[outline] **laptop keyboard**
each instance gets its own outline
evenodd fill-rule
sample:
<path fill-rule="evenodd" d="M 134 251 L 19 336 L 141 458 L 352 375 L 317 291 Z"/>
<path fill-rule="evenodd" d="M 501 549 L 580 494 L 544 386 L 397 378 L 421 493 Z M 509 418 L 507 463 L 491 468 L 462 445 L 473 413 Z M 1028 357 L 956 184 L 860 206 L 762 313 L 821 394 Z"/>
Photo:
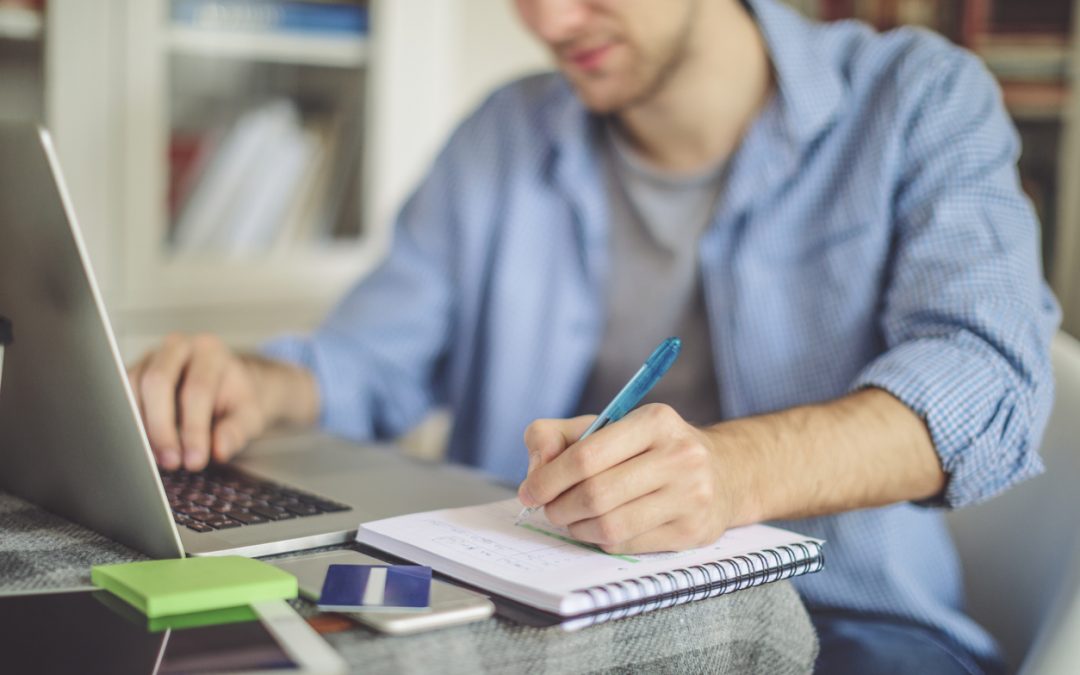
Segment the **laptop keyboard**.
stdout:
<path fill-rule="evenodd" d="M 176 523 L 197 532 L 208 532 L 289 519 L 350 510 L 351 507 L 318 496 L 252 477 L 230 467 L 213 465 L 201 472 L 175 471 L 161 471 L 162 482 Z"/>

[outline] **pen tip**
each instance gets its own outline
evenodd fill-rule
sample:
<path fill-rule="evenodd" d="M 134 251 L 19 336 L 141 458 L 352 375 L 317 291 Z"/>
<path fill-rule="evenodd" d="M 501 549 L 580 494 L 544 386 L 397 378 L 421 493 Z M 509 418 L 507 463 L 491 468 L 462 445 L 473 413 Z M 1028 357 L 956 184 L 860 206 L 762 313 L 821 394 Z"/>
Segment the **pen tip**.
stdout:
<path fill-rule="evenodd" d="M 517 526 L 524 522 L 528 517 L 531 513 L 530 507 L 524 507 L 519 513 L 514 522 L 514 525 Z"/>

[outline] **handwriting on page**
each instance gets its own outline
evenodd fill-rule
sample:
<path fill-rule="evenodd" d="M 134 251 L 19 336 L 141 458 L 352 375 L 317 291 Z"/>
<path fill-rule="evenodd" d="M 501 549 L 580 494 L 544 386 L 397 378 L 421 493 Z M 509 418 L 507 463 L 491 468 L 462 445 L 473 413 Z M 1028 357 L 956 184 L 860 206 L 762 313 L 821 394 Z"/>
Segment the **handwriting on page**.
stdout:
<path fill-rule="evenodd" d="M 431 543 L 484 562 L 487 568 L 495 567 L 522 572 L 537 572 L 547 570 L 564 569 L 598 556 L 618 559 L 628 563 L 639 562 L 635 557 L 611 555 L 592 545 L 574 540 L 564 528 L 559 528 L 545 521 L 538 525 L 514 526 L 515 513 L 503 503 L 496 503 L 477 510 L 469 521 L 460 523 L 438 518 L 426 519 L 422 523 L 431 530 Z"/>

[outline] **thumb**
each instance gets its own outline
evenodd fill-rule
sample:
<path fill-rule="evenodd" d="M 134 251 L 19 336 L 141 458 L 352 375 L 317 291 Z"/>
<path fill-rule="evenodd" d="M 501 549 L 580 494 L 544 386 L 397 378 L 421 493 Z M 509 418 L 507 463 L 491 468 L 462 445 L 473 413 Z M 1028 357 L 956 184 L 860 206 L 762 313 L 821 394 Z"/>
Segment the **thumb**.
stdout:
<path fill-rule="evenodd" d="M 529 458 L 528 474 L 530 474 L 536 469 L 552 461 L 578 439 L 595 419 L 596 415 L 586 415 L 568 419 L 537 419 L 526 428 L 524 440 Z"/>

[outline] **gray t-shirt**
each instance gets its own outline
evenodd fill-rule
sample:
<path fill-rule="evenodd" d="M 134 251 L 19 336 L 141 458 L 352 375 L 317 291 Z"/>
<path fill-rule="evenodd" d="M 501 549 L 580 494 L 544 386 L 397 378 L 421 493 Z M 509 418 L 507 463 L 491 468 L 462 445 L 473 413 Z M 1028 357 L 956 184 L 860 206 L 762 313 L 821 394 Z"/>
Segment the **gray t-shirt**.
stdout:
<path fill-rule="evenodd" d="M 642 364 L 654 348 L 666 337 L 679 336 L 683 342 L 681 356 L 643 402 L 664 402 L 674 407 L 686 420 L 699 426 L 720 421 L 719 390 L 714 368 L 698 256 L 698 241 L 713 217 L 724 179 L 724 164 L 691 175 L 668 173 L 652 167 L 636 154 L 612 123 L 607 123 L 601 141 L 610 207 L 611 274 L 607 288 L 607 315 L 601 347 L 578 408 L 581 413 L 598 414 Z"/>

